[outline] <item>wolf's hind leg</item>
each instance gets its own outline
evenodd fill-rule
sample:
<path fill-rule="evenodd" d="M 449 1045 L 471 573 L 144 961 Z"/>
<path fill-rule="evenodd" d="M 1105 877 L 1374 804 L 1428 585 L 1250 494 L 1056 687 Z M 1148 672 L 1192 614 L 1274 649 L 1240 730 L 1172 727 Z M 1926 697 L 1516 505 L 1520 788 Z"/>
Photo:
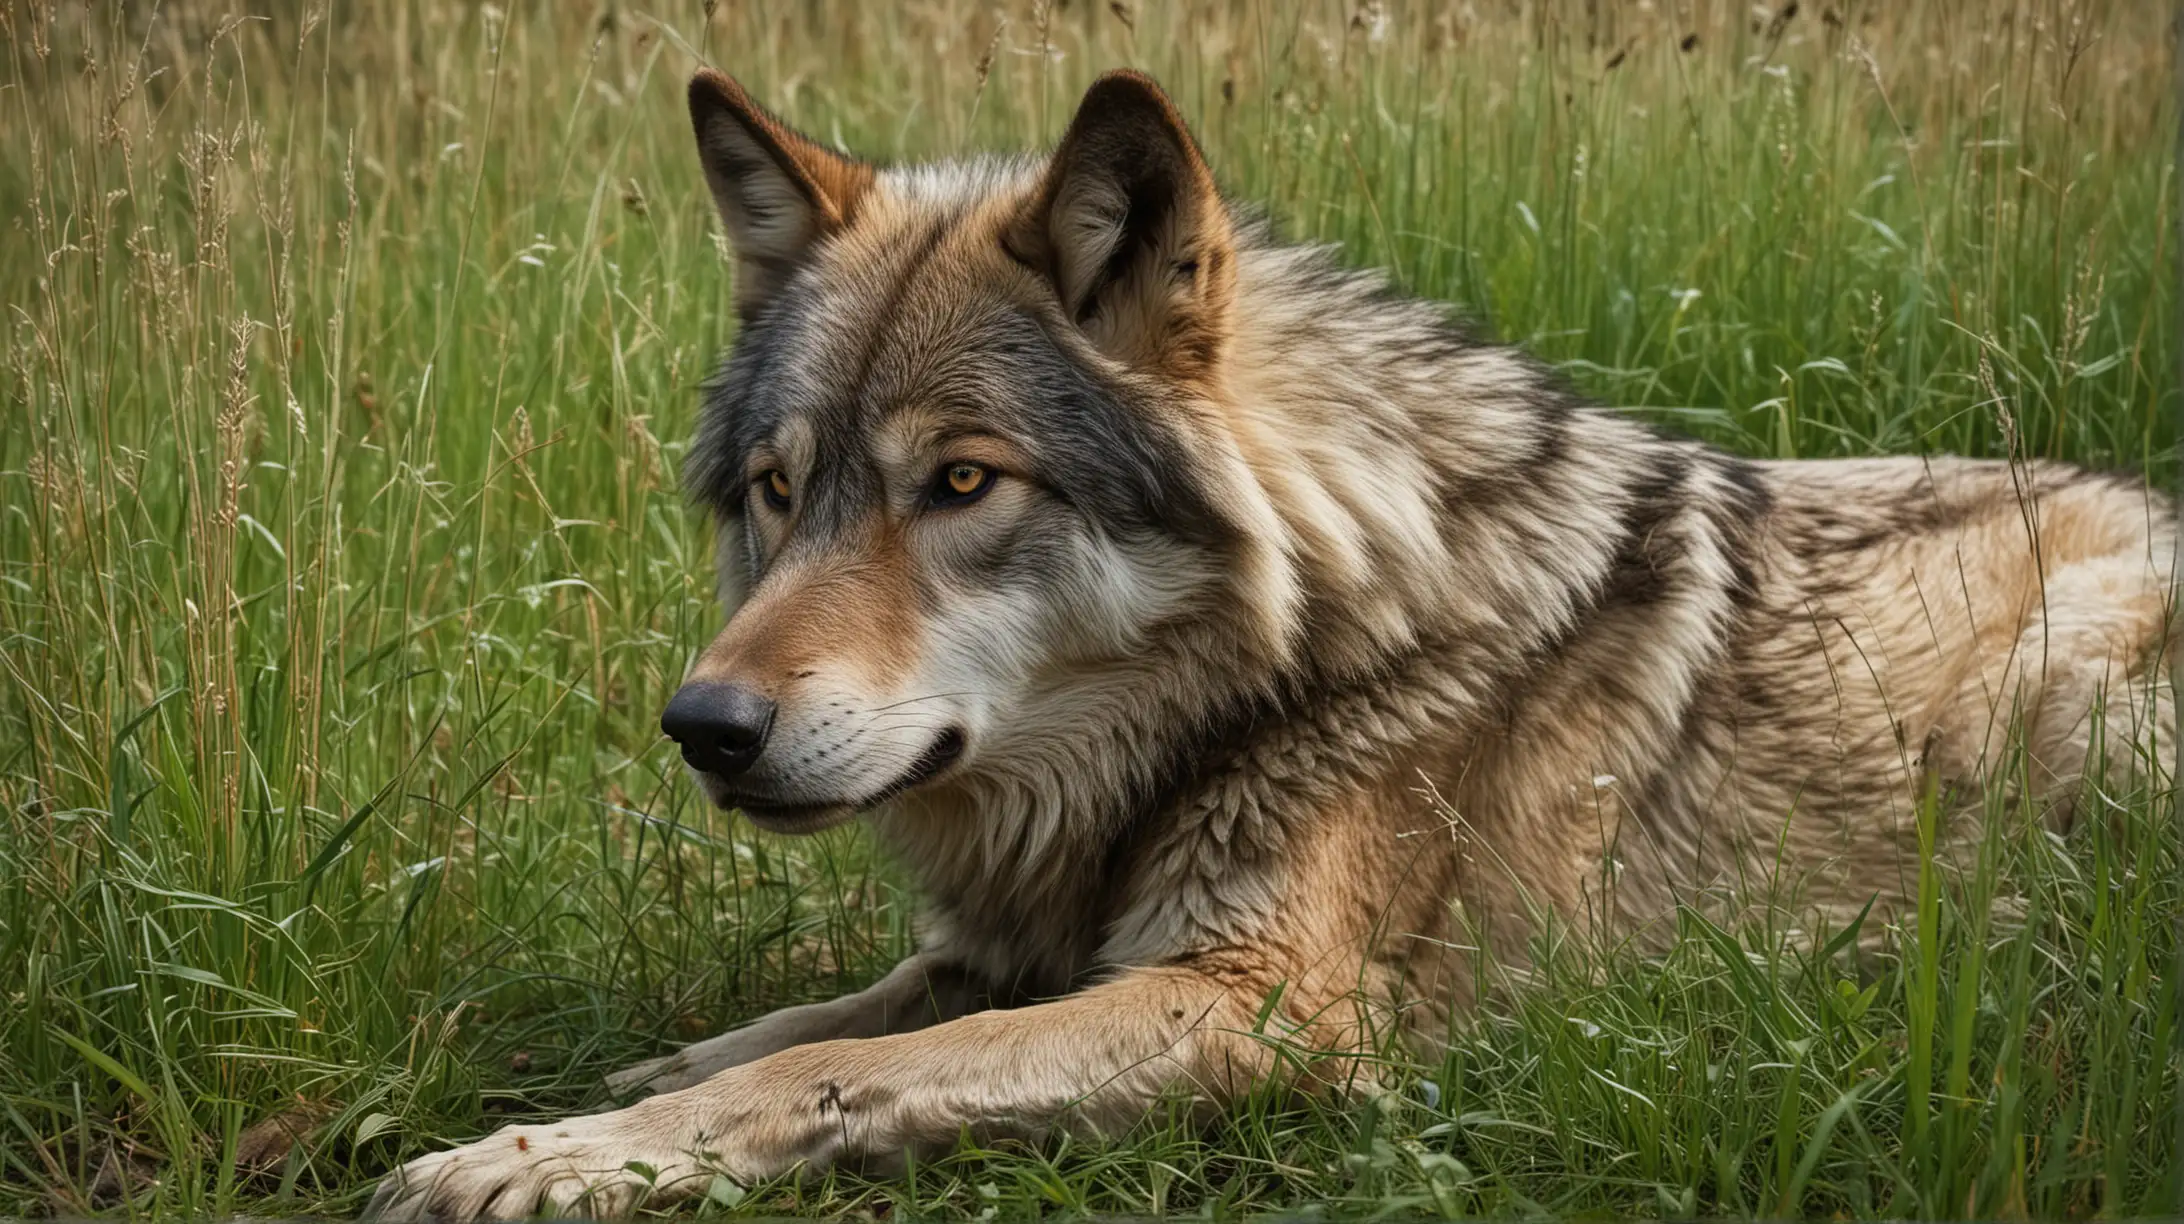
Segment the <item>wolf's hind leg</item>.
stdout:
<path fill-rule="evenodd" d="M 922 953 L 910 956 L 871 988 L 825 1002 L 779 1009 L 747 1025 L 691 1045 L 672 1054 L 638 1063 L 606 1076 L 606 1085 L 617 1097 L 674 1091 L 701 1083 L 724 1070 L 794 1047 L 819 1041 L 871 1037 L 913 1031 L 971 1013 L 986 1006 L 983 994 L 966 970 L 944 958 Z"/>
<path fill-rule="evenodd" d="M 2143 558 L 2115 556 L 2085 560 L 2060 569 L 2047 580 L 2043 605 L 2017 644 L 2026 748 L 2034 793 L 2050 804 L 2050 819 L 2061 828 L 2070 825 L 2081 784 L 2089 773 L 2120 791 L 2142 785 L 2173 759 L 2176 706 L 2168 673 L 2171 626 L 2168 589 Z"/>

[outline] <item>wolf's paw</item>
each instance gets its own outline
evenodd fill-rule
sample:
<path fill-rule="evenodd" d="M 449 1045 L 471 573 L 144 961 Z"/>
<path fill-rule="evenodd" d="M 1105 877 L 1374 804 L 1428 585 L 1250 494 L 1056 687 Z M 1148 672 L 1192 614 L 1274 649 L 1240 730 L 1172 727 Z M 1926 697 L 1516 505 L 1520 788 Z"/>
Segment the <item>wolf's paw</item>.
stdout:
<path fill-rule="evenodd" d="M 477 1220 L 521 1220 L 540 1214 L 602 1218 L 627 1216 L 641 1203 L 689 1197 L 708 1185 L 713 1172 L 624 1115 L 627 1111 L 550 1124 L 507 1127 L 483 1140 L 412 1161 L 382 1182 L 365 1213 L 367 1219 L 386 1222 L 431 1221 L 448 1224 Z"/>

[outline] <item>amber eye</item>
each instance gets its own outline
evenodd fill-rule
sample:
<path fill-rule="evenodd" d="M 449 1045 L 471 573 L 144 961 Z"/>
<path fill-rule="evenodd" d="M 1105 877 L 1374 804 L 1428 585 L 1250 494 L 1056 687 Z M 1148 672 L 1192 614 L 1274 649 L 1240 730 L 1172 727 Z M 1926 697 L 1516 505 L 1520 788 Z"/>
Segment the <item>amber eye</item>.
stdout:
<path fill-rule="evenodd" d="M 761 478 L 763 496 L 768 505 L 776 510 L 785 511 L 790 507 L 791 486 L 785 474 L 778 470 L 768 470 Z"/>
<path fill-rule="evenodd" d="M 991 486 L 995 477 L 994 470 L 981 465 L 970 463 L 956 463 L 943 468 L 930 497 L 931 503 L 936 506 L 952 506 L 965 504 L 980 498 Z"/>

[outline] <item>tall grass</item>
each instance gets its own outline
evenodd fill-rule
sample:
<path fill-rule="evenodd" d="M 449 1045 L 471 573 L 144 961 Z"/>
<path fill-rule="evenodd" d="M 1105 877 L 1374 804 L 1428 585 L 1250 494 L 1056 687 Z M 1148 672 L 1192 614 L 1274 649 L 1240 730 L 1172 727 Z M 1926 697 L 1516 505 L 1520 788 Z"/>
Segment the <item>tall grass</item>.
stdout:
<path fill-rule="evenodd" d="M 2175 407 L 2173 41 L 2158 6 L 2111 2 L 1748 5 L 918 4 L 531 5 L 7 2 L 0 178 L 7 370 L 0 468 L 0 1212 L 344 1212 L 395 1161 L 509 1115 L 597 1104 L 604 1070 L 773 1007 L 861 985 L 909 948 L 913 902 L 855 833 L 773 840 L 703 806 L 654 730 L 657 711 L 714 624 L 706 531 L 674 486 L 696 394 L 730 327 L 727 268 L 681 117 L 680 86 L 700 56 L 731 70 L 818 138 L 891 159 L 1045 143 L 1096 70 L 1134 63 L 1169 84 L 1235 194 L 1560 363 L 1585 390 L 1743 451 L 1788 456 L 1944 451 L 2058 456 L 2170 477 Z M 827 1177 L 699 1211 L 1249 1211 L 1316 1203 L 1363 1211 L 2114 1216 L 2176 1210 L 2174 918 L 2184 907 L 2164 794 L 2099 797 L 2100 818 L 2066 840 L 2007 810 L 1975 871 L 1928 871 L 1916 919 L 1835 943 L 1691 918 L 1666 957 L 1556 955 L 1391 1097 L 1362 1106 L 1250 1102 L 1213 1132 L 1158 1121 L 1113 1144 L 960 1152 L 897 1185 Z"/>

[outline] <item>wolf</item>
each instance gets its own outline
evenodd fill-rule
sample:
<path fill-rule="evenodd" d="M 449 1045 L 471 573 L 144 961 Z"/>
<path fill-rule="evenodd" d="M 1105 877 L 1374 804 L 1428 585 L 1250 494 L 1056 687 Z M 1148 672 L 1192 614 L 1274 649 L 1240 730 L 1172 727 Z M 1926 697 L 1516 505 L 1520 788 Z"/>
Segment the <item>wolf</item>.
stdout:
<path fill-rule="evenodd" d="M 382 1186 L 372 1211 L 384 1220 L 604 1213 L 837 1162 L 880 1172 L 959 1138 L 1125 1129 L 1161 1103 L 1207 1113 L 1273 1079 L 1338 1088 L 1387 1025 L 1427 1042 L 1476 1003 L 1481 957 L 1519 966 L 1541 933 L 1563 928 L 1647 939 L 1680 909 L 1755 897 L 1832 922 L 1915 895 L 1919 859 L 1975 836 L 1984 796 L 2009 787 L 2065 821 L 2082 782 L 2159 784 L 2175 730 L 2167 680 L 2176 519 L 2138 480 L 2051 463 L 1925 458 L 1752 462 L 1579 399 L 1547 367 L 1312 247 L 1289 244 L 1223 194 L 1179 112 L 1150 78 L 1118 71 L 1093 83 L 1051 154 L 880 168 L 802 137 L 710 69 L 688 87 L 700 163 L 733 250 L 738 334 L 706 401 L 685 476 L 717 526 L 720 597 L 731 614 L 661 718 L 703 792 L 767 830 L 800 835 L 861 818 L 926 897 L 918 951 L 866 991 L 785 1011 L 617 1076 L 616 1087 L 657 1093 L 613 1112 L 520 1127 L 412 1162 Z"/>

